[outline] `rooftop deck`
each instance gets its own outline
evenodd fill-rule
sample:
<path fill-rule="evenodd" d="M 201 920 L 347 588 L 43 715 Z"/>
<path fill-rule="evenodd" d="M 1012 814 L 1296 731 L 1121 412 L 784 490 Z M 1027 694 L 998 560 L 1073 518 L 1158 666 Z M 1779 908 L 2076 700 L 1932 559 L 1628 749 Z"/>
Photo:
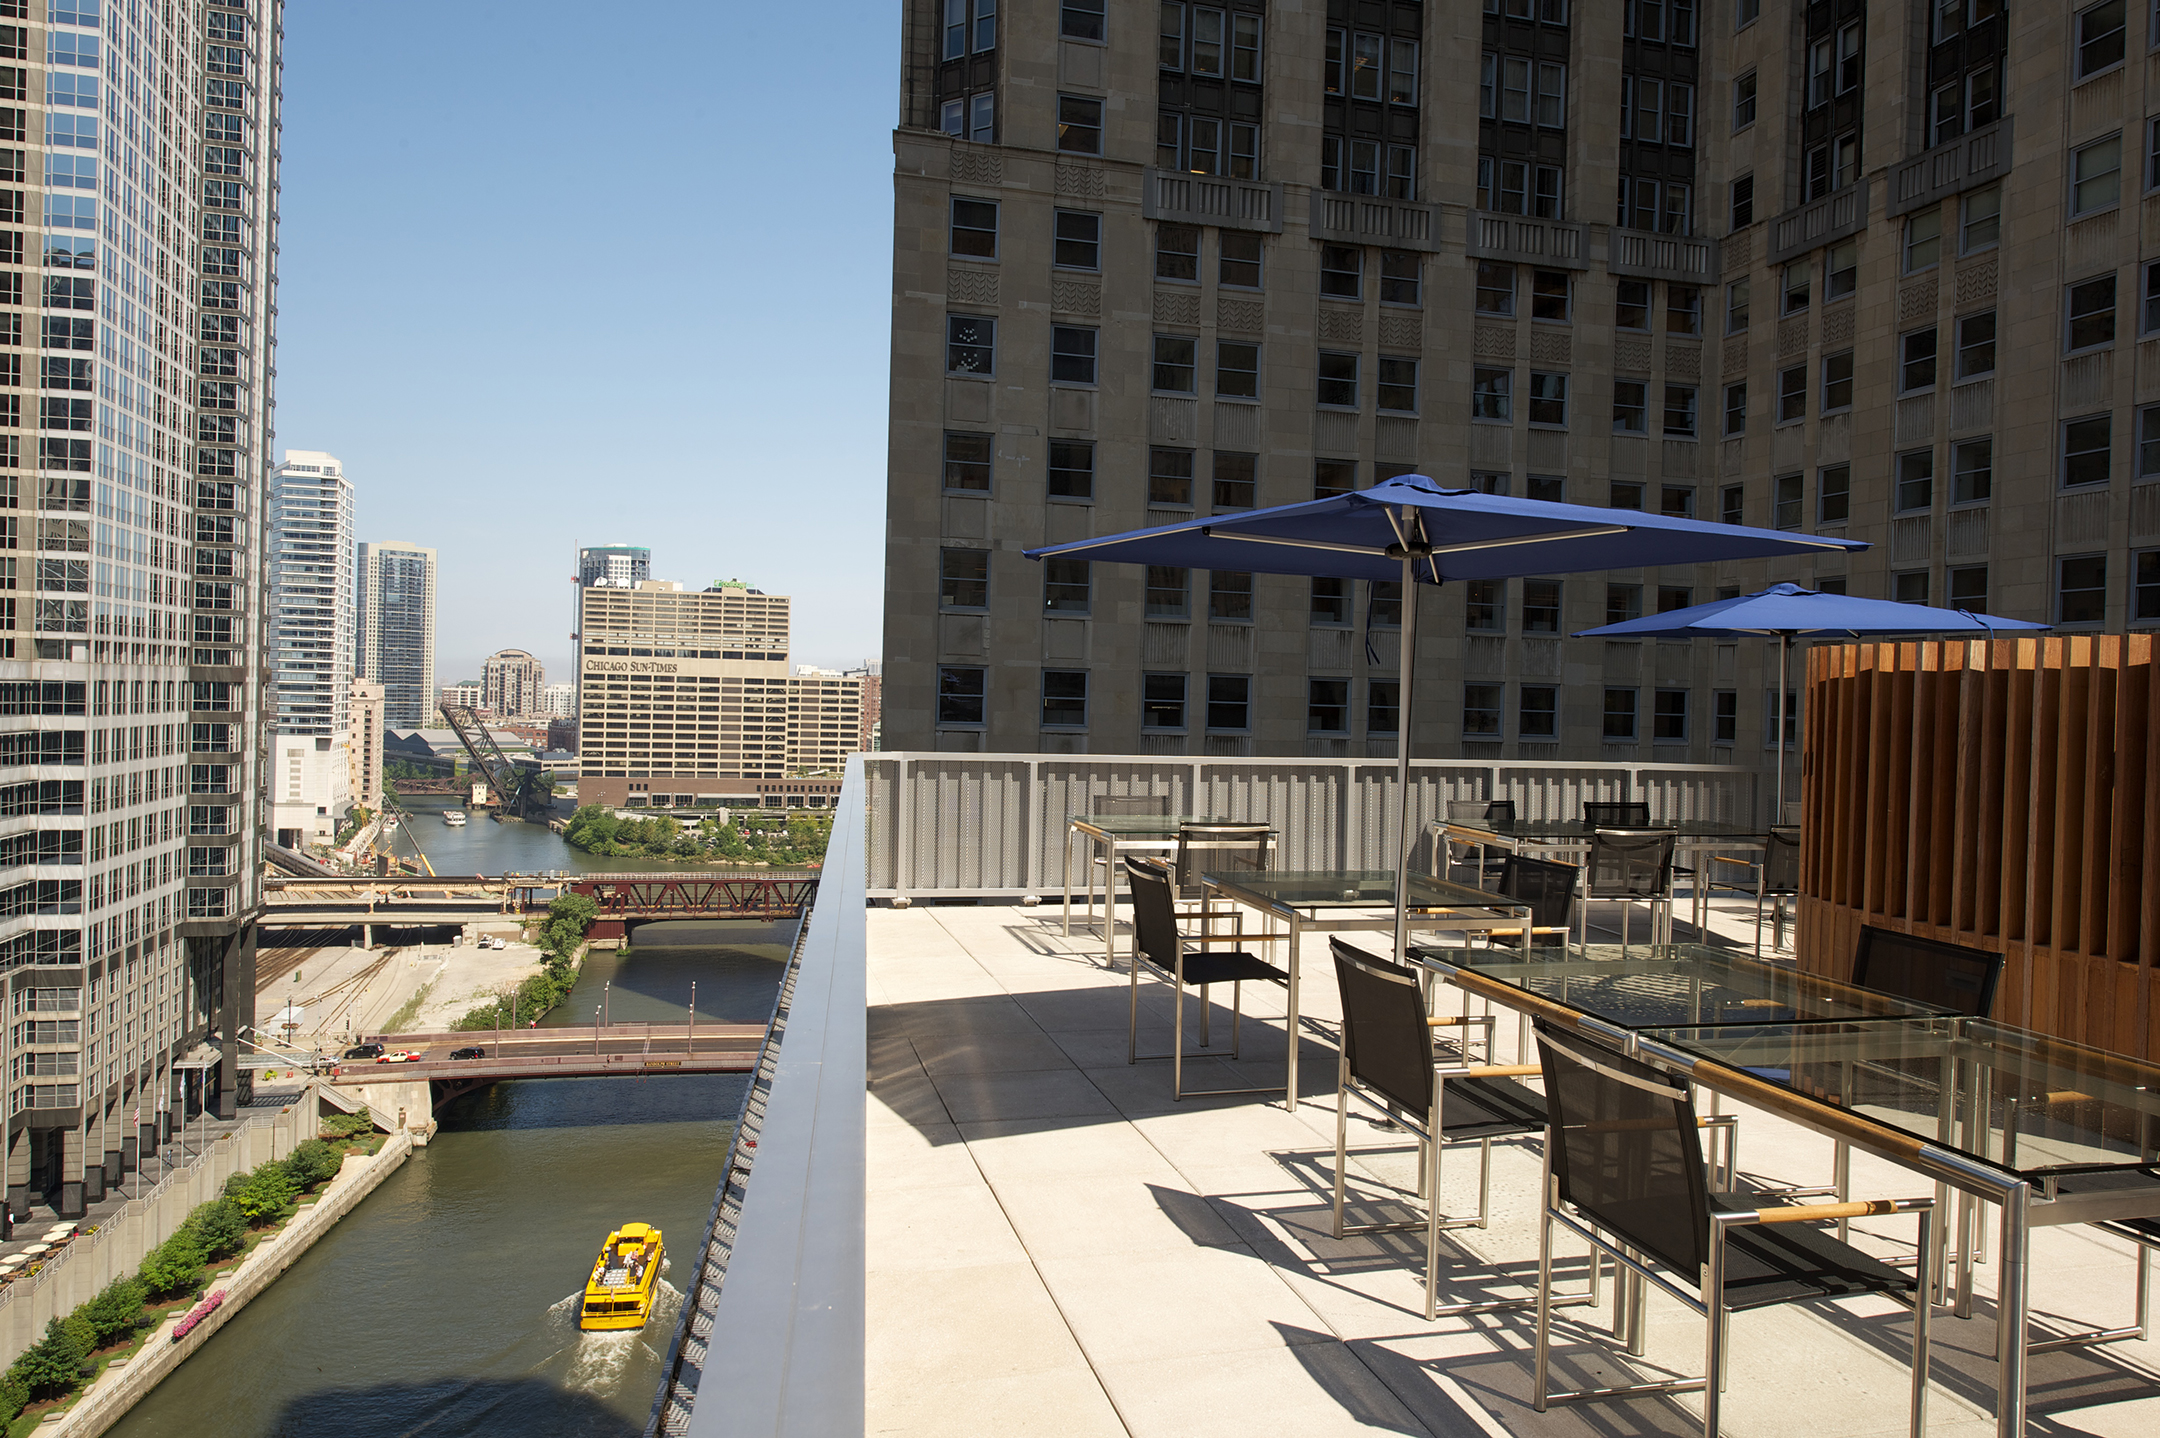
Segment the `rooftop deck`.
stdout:
<path fill-rule="evenodd" d="M 1259 1096 L 1171 1100 L 1167 1063 L 1126 1063 L 1127 976 L 1102 967 L 1100 936 L 1079 926 L 1062 937 L 1055 905 L 874 909 L 868 916 L 866 1432 L 884 1435 L 1331 1435 L 1693 1434 L 1699 1430 L 1692 1396 L 1531 1409 L 1530 1312 L 1423 1320 L 1421 1233 L 1329 1238 L 1337 1003 L 1324 935 L 1304 948 L 1302 1104 L 1295 1115 Z M 1865 1299 L 1736 1315 L 1724 1425 L 1736 1438 L 1904 1433 L 1910 1320 L 1892 1301 Z M 2038 1354 L 2029 1367 L 2032 1430 L 2120 1438 L 2160 1432 L 2160 1341 Z M 1538 1146 L 1521 1141 L 1496 1145 L 1491 1228 L 1444 1235 L 1441 1303 L 1535 1292 Z M 2136 1268 L 2128 1246 L 2085 1226 L 2040 1230 L 2034 1241 L 2036 1327 L 2061 1331 L 2131 1322 Z M 1610 1339 L 1611 1285 L 1603 1308 L 1556 1314 L 1555 1386 L 1701 1372 L 1701 1320 L 1653 1293 L 1645 1359 L 1627 1361 Z M 1929 1432 L 1983 1438 L 1994 1433 L 1993 1259 L 1979 1267 L 1980 1301 L 1970 1321 L 1937 1310 Z M 1752 1111 L 1741 1119 L 1742 1181 L 1823 1182 L 1832 1168 L 1829 1140 Z M 1243 1059 L 1192 1063 L 1188 1083 L 1279 1083 L 1285 1054 L 1281 989 L 1247 988 Z M 1349 1139 L 1371 1222 L 1388 1206 L 1380 1181 L 1412 1183 L 1415 1148 L 1353 1112 Z M 1477 1159 L 1465 1146 L 1443 1165 L 1443 1207 L 1456 1214 L 1475 1210 Z M 1926 1193 L 1915 1175 L 1854 1158 L 1856 1198 Z M 1888 1255 L 1910 1254 L 1915 1223 L 1902 1216 L 1857 1223 L 1854 1241 Z M 1160 1050 L 1169 1038 L 1169 987 L 1142 978 L 1142 1051 Z M 1745 944 L 1752 913 L 1723 904 L 1712 929 Z M 1586 1271 L 1581 1251 L 1562 1247 L 1569 1287 Z M 1501 1061 L 1514 1054 L 1514 1024 L 1500 1023 Z M 1227 1004 L 1218 1005 L 1215 1040 L 1227 1044 Z"/>

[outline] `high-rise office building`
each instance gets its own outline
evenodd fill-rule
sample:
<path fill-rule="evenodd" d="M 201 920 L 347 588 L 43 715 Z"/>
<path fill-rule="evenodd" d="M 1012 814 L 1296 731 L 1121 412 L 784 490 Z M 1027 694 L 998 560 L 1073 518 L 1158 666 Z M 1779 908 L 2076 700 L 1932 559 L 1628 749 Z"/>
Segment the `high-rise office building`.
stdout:
<path fill-rule="evenodd" d="M 2134 353 L 2160 323 L 2160 269 L 2140 246 L 2151 146 L 2134 7 L 1936 1 L 1567 4 L 1567 0 L 1339 0 L 1308 8 L 1117 1 L 1030 8 L 909 0 L 897 166 L 886 644 L 887 748 L 1376 756 L 1395 752 L 1400 693 L 1394 586 L 1022 558 L 1023 547 L 1342 493 L 1415 470 L 1447 486 L 1867 539 L 1857 554 L 1468 583 L 1421 594 L 1417 753 L 1434 757 L 1760 763 L 1773 738 L 1762 645 L 1575 641 L 1575 630 L 1787 581 L 2049 621 L 2074 634 L 2160 623 L 2160 407 Z"/>
<path fill-rule="evenodd" d="M 264 662 L 262 541 L 271 419 L 281 25 L 279 0 L 173 8 L 80 0 L 0 4 L 10 64 L 1 70 L 0 118 L 19 189 L 0 192 L 0 338 L 0 495 L 8 554 L 0 564 L 0 749 L 16 767 L 0 793 L 0 963 L 18 1020 L 7 1029 L 7 1201 L 19 1218 L 40 1200 L 78 1216 L 203 1099 L 229 1113 L 240 1092 L 240 1027 L 253 1019 L 253 917 L 261 902 L 257 770 L 270 707 L 257 684 Z"/>
<path fill-rule="evenodd" d="M 539 716 L 546 713 L 542 693 L 545 683 L 545 671 L 541 661 L 525 650 L 506 649 L 487 657 L 483 671 L 483 705 L 501 717 L 512 718 Z"/>
<path fill-rule="evenodd" d="M 641 547 L 617 545 L 581 548 L 578 553 L 578 582 L 580 586 L 603 584 L 619 587 L 630 587 L 651 577 L 650 549 Z"/>
<path fill-rule="evenodd" d="M 373 681 L 357 678 L 351 681 L 349 702 L 350 730 L 347 748 L 351 766 L 349 786 L 355 803 L 372 811 L 380 811 L 382 803 L 383 753 L 385 735 L 383 687 Z"/>
<path fill-rule="evenodd" d="M 435 641 L 437 553 L 430 548 L 395 541 L 358 545 L 359 582 L 357 675 L 384 685 L 386 723 L 394 728 L 420 728 L 431 722 L 436 706 Z"/>
<path fill-rule="evenodd" d="M 338 460 L 327 453 L 290 450 L 270 475 L 267 525 L 269 600 L 266 632 L 275 708 L 272 829 L 279 843 L 293 847 L 330 838 L 352 805 L 349 701 L 354 648 L 353 489 Z"/>

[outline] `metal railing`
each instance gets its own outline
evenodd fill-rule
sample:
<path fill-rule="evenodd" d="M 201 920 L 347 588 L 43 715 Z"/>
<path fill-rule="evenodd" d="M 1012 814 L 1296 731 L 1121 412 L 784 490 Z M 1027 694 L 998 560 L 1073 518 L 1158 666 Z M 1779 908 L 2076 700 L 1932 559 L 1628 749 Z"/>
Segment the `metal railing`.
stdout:
<path fill-rule="evenodd" d="M 1173 812 L 1236 821 L 1270 822 L 1279 830 L 1277 864 L 1284 869 L 1392 869 L 1396 786 L 1394 759 L 1226 758 L 893 752 L 861 756 L 868 810 L 868 897 L 1049 897 L 1065 888 L 1069 817 L 1090 813 L 1095 797 L 1167 794 Z M 1691 818 L 1753 824 L 1769 817 L 1771 775 L 1746 767 L 1673 764 L 1412 761 L 1412 832 L 1446 815 L 1449 800 L 1511 799 L 1524 819 L 1578 818 L 1583 801 L 1644 800 L 1654 819 Z"/>

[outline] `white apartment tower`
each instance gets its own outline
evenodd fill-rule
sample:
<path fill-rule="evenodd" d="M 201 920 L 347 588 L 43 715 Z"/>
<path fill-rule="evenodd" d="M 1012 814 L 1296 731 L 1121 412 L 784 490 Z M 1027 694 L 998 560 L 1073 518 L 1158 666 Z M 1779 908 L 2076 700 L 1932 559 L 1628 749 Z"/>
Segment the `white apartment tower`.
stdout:
<path fill-rule="evenodd" d="M 252 1020 L 254 921 L 260 902 L 257 775 L 264 714 L 263 533 L 272 394 L 281 0 L 219 0 L 179 7 L 128 0 L 0 0 L 0 108 L 13 188 L 0 193 L 0 318 L 11 347 L 0 353 L 0 493 L 9 550 L 0 560 L 0 889 L 0 975 L 17 1021 L 7 1029 L 7 1203 L 19 1219 L 40 1205 L 79 1216 L 205 1101 L 228 1115 L 242 1096 L 239 1030 Z"/>
<path fill-rule="evenodd" d="M 488 657 L 484 663 L 482 689 L 484 707 L 505 718 L 535 717 L 545 712 L 542 694 L 545 683 L 545 671 L 542 662 L 526 650 L 505 649 Z"/>
<path fill-rule="evenodd" d="M 435 640 L 437 551 L 396 540 L 358 546 L 358 592 L 357 675 L 384 685 L 386 725 L 410 729 L 427 726 L 436 707 Z"/>
<path fill-rule="evenodd" d="M 272 827 L 278 843 L 293 847 L 330 839 L 352 804 L 349 701 L 354 648 L 353 489 L 338 460 L 327 453 L 287 450 L 285 461 L 271 473 L 268 516 L 269 642 L 276 722 Z"/>

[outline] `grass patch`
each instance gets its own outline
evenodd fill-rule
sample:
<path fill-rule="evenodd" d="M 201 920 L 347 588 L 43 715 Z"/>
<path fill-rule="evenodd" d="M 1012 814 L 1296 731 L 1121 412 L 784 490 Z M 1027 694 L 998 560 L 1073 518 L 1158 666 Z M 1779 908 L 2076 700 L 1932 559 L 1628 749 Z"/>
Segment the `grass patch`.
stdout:
<path fill-rule="evenodd" d="M 435 985 L 431 983 L 421 986 L 406 1003 L 384 1023 L 383 1033 L 400 1033 L 414 1020 Z"/>

